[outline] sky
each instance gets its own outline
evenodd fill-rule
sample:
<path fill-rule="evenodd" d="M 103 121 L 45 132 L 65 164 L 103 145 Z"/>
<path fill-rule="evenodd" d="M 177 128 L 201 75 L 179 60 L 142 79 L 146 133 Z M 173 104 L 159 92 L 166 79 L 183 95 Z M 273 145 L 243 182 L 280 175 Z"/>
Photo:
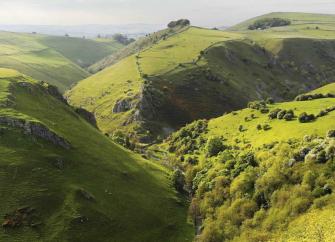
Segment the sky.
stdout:
<path fill-rule="evenodd" d="M 94 24 L 109 24 L 114 25 L 139 23 L 156 24 L 163 24 L 167 23 L 171 20 L 182 18 L 186 18 L 190 19 L 193 25 L 213 27 L 216 26 L 229 26 L 252 17 L 271 12 L 286 11 L 293 11 L 335 14 L 335 0 L 225 0 L 122 0 L 0 0 L 0 24 L 26 24 L 49 25 L 71 25 Z"/>

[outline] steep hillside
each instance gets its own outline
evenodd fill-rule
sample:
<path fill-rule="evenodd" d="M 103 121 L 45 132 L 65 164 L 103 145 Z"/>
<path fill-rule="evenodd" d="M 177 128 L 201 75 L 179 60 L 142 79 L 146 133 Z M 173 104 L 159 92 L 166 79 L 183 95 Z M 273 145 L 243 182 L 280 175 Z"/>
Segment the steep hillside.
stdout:
<path fill-rule="evenodd" d="M 88 77 L 89 73 L 81 67 L 86 67 L 95 62 L 108 55 L 120 47 L 118 44 L 109 44 L 96 42 L 92 40 L 86 40 L 78 38 L 52 37 L 42 35 L 26 34 L 21 34 L 5 32 L 0 32 L 0 66 L 6 68 L 11 68 L 33 77 L 38 80 L 43 80 L 57 86 L 62 92 L 78 81 Z"/>
<path fill-rule="evenodd" d="M 189 27 L 186 26 L 177 26 L 173 28 L 168 28 L 148 35 L 137 40 L 126 47 L 115 53 L 103 59 L 89 67 L 88 69 L 91 73 L 95 73 L 104 69 L 110 66 L 127 57 L 135 54 L 150 47 L 158 42 L 183 31 Z"/>
<path fill-rule="evenodd" d="M 0 69 L 0 194 L 1 198 L 0 209 L 1 224 L 0 241 L 146 241 L 192 241 L 193 228 L 187 223 L 184 202 L 172 189 L 167 171 L 115 145 L 95 128 L 89 124 L 64 102 L 60 94 L 51 86 L 45 83 L 39 83 L 28 77 L 7 69 Z"/>
<path fill-rule="evenodd" d="M 290 26 L 286 27 L 268 29 L 263 31 L 254 30 L 244 31 L 221 31 L 190 27 L 178 33 L 153 43 L 148 47 L 81 82 L 72 89 L 66 96 L 73 105 L 83 107 L 95 113 L 100 129 L 111 135 L 122 132 L 126 135 L 130 134 L 130 139 L 138 139 L 142 142 L 149 142 L 166 135 L 184 125 L 197 119 L 217 117 L 227 112 L 245 107 L 249 101 L 271 97 L 278 101 L 291 100 L 300 93 L 304 93 L 331 82 L 335 79 L 335 72 L 333 67 L 335 63 L 335 32 L 324 18 L 319 19 L 319 15 L 310 15 L 309 24 L 318 24 L 318 29 L 309 27 L 299 28 L 294 27 L 297 21 L 306 21 L 306 15 L 297 15 L 297 17 Z M 283 14 L 283 18 L 289 15 Z"/>
<path fill-rule="evenodd" d="M 87 68 L 91 65 L 99 61 L 109 55 L 116 52 L 125 46 L 113 39 L 104 41 L 99 39 L 95 40 L 81 38 L 62 37 L 46 36 L 41 39 L 41 43 L 57 51 L 70 60 L 83 68 Z"/>
<path fill-rule="evenodd" d="M 250 108 L 238 111 L 207 121 L 196 121 L 170 136 L 162 145 L 152 147 L 147 154 L 154 159 L 159 159 L 165 164 L 176 168 L 174 183 L 177 189 L 187 191 L 193 196 L 190 213 L 198 232 L 198 241 L 321 241 L 331 241 L 335 239 L 331 224 L 334 219 L 335 159 L 335 95 L 329 98 L 321 96 L 307 101 L 298 101 L 272 104 L 272 102 L 250 102 Z"/>

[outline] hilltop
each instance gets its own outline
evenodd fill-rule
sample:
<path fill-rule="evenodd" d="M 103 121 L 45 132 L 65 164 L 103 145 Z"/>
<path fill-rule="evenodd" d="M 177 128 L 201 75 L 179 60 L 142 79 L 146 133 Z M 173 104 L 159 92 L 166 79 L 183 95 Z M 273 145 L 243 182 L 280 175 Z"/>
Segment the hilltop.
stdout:
<path fill-rule="evenodd" d="M 275 12 L 253 18 L 245 21 L 230 28 L 228 30 L 237 31 L 247 31 L 250 26 L 254 23 L 259 20 L 266 19 L 270 19 L 277 18 L 289 20 L 292 23 L 288 26 L 279 27 L 278 30 L 292 29 L 292 30 L 296 29 L 301 30 L 306 29 L 307 27 L 311 28 L 320 27 L 322 26 L 328 29 L 334 30 L 335 16 L 330 14 L 320 14 L 310 13 L 288 12 Z"/>
<path fill-rule="evenodd" d="M 333 66 L 335 62 L 335 31 L 327 19 L 332 19 L 332 15 L 319 20 L 319 15 L 294 14 L 295 20 L 288 26 L 258 30 L 243 30 L 240 26 L 227 31 L 212 30 L 190 26 L 164 38 L 159 38 L 155 41 L 146 41 L 145 48 L 131 48 L 131 46 L 140 46 L 142 42 L 135 42 L 128 47 L 132 50 L 102 65 L 98 65 L 102 71 L 82 81 L 65 95 L 73 106 L 83 107 L 96 114 L 98 125 L 103 132 L 109 135 L 127 136 L 131 139 L 147 143 L 165 136 L 184 125 L 198 119 L 218 117 L 224 113 L 243 108 L 249 101 L 263 99 L 270 97 L 277 101 L 291 100 L 297 95 L 314 89 L 333 81 L 335 77 Z M 287 18 L 293 14 L 279 13 L 260 17 Z M 308 25 L 298 23 L 308 19 Z M 247 22 L 253 24 L 254 20 Z"/>
<path fill-rule="evenodd" d="M 197 229 L 198 241 L 316 241 L 323 237 L 330 241 L 334 240 L 332 225 L 334 214 L 334 197 L 335 127 L 335 95 L 328 92 L 330 85 L 312 92 L 314 96 L 307 101 L 298 101 L 275 103 L 262 101 L 250 103 L 249 108 L 234 112 L 214 119 L 197 121 L 184 127 L 172 135 L 162 144 L 151 147 L 146 155 L 176 169 L 174 177 L 176 189 L 189 191 L 193 198 L 190 207 L 190 214 Z"/>
<path fill-rule="evenodd" d="M 116 42 L 99 42 L 87 39 L 66 37 L 57 37 L 34 34 L 22 34 L 7 32 L 0 32 L 0 64 L 2 67 L 15 69 L 38 80 L 45 81 L 57 86 L 63 92 L 79 81 L 89 76 L 89 72 L 85 69 L 90 65 L 98 61 L 106 56 L 123 47 L 123 46 Z"/>
<path fill-rule="evenodd" d="M 29 77 L 8 69 L 0 69 L 0 165 L 1 169 L 0 186 L 1 201 L 0 206 L 1 228 L 0 233 L 0 241 L 107 241 L 192 241 L 193 229 L 187 222 L 183 198 L 179 196 L 173 191 L 167 170 L 123 149 L 113 143 L 92 125 L 85 121 L 89 115 L 81 110 L 75 110 L 69 106 L 55 88 L 44 82 L 38 82 Z"/>

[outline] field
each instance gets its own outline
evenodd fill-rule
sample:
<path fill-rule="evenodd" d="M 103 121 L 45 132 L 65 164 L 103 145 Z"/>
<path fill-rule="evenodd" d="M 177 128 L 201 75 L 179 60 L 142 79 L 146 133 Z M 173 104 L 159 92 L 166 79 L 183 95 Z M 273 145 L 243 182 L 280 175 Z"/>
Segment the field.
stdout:
<path fill-rule="evenodd" d="M 131 153 L 116 145 L 78 115 L 73 109 L 49 94 L 47 85 L 42 86 L 30 78 L 11 70 L 1 69 L 0 103 L 1 101 L 0 117 L 12 120 L 20 119 L 26 122 L 45 126 L 50 131 L 70 143 L 70 149 L 66 149 L 39 136 L 25 134 L 19 126 L 7 126 L 2 120 L 0 139 L 0 164 L 1 168 L 0 189 L 1 198 L 0 213 L 1 218 L 8 214 L 6 218 L 10 220 L 15 218 L 23 224 L 18 228 L 0 229 L 0 241 L 149 241 L 192 241 L 193 227 L 187 223 L 186 210 L 183 199 L 172 190 L 168 171 L 161 167 L 143 159 L 139 156 Z M 17 209 L 26 213 L 24 218 L 17 218 Z"/>

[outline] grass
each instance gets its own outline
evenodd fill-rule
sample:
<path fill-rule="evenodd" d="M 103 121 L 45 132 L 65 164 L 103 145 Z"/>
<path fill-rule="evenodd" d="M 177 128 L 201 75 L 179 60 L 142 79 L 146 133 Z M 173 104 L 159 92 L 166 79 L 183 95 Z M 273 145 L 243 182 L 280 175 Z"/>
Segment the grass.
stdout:
<path fill-rule="evenodd" d="M 91 64 L 112 53 L 117 49 L 122 47 L 116 43 L 103 43 L 79 38 L 53 37 L 43 35 L 25 34 L 21 34 L 6 32 L 0 32 L 0 65 L 5 68 L 15 69 L 38 80 L 46 81 L 58 87 L 63 92 L 69 88 L 75 83 L 89 76 L 89 74 L 84 68 Z"/>
<path fill-rule="evenodd" d="M 113 109 L 116 102 L 126 97 L 136 99 L 140 94 L 142 84 L 143 86 L 143 81 L 137 69 L 135 56 L 131 56 L 118 63 L 80 82 L 81 83 L 65 94 L 72 105 L 84 108 L 96 114 L 98 125 L 103 132 L 110 133 L 123 125 L 130 117 L 130 112 L 115 114 L 113 114 Z"/>
<path fill-rule="evenodd" d="M 87 68 L 93 64 L 99 61 L 109 55 L 119 50 L 125 46 L 114 40 L 105 40 L 97 39 L 93 40 L 89 39 L 66 37 L 43 36 L 40 41 L 45 45 L 57 51 L 70 60 L 83 68 Z"/>
<path fill-rule="evenodd" d="M 4 130 L 0 138 L 0 192 L 2 199 L 0 206 L 0 217 L 23 206 L 28 206 L 36 209 L 33 219 L 35 223 L 42 223 L 36 228 L 32 228 L 27 225 L 16 229 L 0 230 L 0 241 L 7 241 L 163 241 L 192 241 L 193 228 L 187 223 L 186 209 L 177 195 L 171 188 L 168 172 L 164 169 L 129 152 L 114 144 L 96 129 L 88 124 L 81 118 L 68 106 L 48 95 L 38 83 L 27 77 L 13 71 L 1 69 L 0 101 L 4 101 L 4 96 L 11 95 L 15 97 L 15 107 L 1 108 L 0 116 L 5 113 L 14 117 L 18 116 L 39 121 L 43 123 L 50 129 L 67 139 L 72 145 L 73 149 L 65 150 L 41 139 L 29 136 L 23 134 L 22 130 L 10 127 L 1 126 Z M 84 189 L 95 197 L 95 202 L 89 201 L 77 194 L 80 189 Z M 57 168 L 53 163 L 59 158 L 64 161 L 64 169 Z M 77 218 L 81 216 L 89 219 L 82 223 Z M 18 83 L 29 83 L 29 89 Z"/>
<path fill-rule="evenodd" d="M 244 145 L 251 144 L 256 147 L 273 142 L 278 142 L 290 139 L 300 139 L 302 138 L 307 134 L 323 136 L 326 132 L 334 127 L 335 112 L 333 112 L 326 116 L 318 119 L 314 122 L 302 124 L 297 120 L 290 121 L 278 120 L 269 120 L 267 114 L 262 114 L 258 111 L 250 109 L 245 109 L 209 121 L 209 131 L 208 136 L 216 135 L 226 137 L 228 144 L 236 144 L 236 139 L 243 143 L 245 141 Z M 317 115 L 320 111 L 332 106 L 335 106 L 335 99 L 318 99 L 318 100 L 299 102 L 290 102 L 271 105 L 270 111 L 278 108 L 288 110 L 293 109 L 297 117 L 304 112 Z M 267 131 L 257 131 L 257 125 L 269 124 L 272 128 Z M 257 117 L 249 121 L 244 121 L 245 117 L 249 117 L 253 114 Z M 239 125 L 243 125 L 245 131 L 240 133 L 239 129 Z"/>
<path fill-rule="evenodd" d="M 136 111 L 136 107 L 126 113 L 112 114 L 111 109 L 119 99 L 128 99 L 127 87 L 129 80 L 140 80 L 134 85 L 129 85 L 132 93 L 141 94 L 145 79 L 148 86 L 153 89 L 151 98 L 155 99 L 155 118 L 147 121 L 146 129 L 154 136 L 164 136 L 172 130 L 175 130 L 186 124 L 198 119 L 218 117 L 224 113 L 243 108 L 250 101 L 272 97 L 277 101 L 284 101 L 291 100 L 300 93 L 304 93 L 333 81 L 335 76 L 333 66 L 335 62 L 333 57 L 335 53 L 335 32 L 331 27 L 331 15 L 324 16 L 306 14 L 296 15 L 281 13 L 272 16 L 295 17 L 292 25 L 287 27 L 274 28 L 263 31 L 248 31 L 238 27 L 225 31 L 212 30 L 194 27 L 189 27 L 165 36 L 168 32 L 159 32 L 130 45 L 119 53 L 102 61 L 105 65 L 99 65 L 102 69 L 112 63 L 112 66 L 78 84 L 67 95 L 71 103 L 76 106 L 82 106 L 96 113 L 98 120 L 99 126 L 104 132 L 111 133 L 118 129 L 128 132 L 138 125 L 143 125 L 136 122 L 128 122 Z M 116 93 L 101 91 L 114 85 Z M 139 102 L 142 95 L 137 95 L 135 102 Z M 129 61 L 135 59 L 135 64 L 129 66 Z M 302 27 L 301 23 L 307 24 L 307 19 L 310 26 Z M 318 25 L 319 29 L 311 28 L 313 24 Z M 124 56 L 131 56 L 120 61 Z M 95 85 L 98 81 L 102 86 Z"/>
<path fill-rule="evenodd" d="M 140 38 L 119 51 L 105 58 L 89 67 L 89 71 L 92 73 L 95 73 L 104 69 L 114 64 L 127 57 L 135 54 L 149 48 L 154 45 L 160 41 L 182 32 L 188 29 L 188 27 L 177 27 L 172 29 L 170 28 L 149 34 L 144 37 Z M 104 41 L 102 38 L 100 41 Z"/>

